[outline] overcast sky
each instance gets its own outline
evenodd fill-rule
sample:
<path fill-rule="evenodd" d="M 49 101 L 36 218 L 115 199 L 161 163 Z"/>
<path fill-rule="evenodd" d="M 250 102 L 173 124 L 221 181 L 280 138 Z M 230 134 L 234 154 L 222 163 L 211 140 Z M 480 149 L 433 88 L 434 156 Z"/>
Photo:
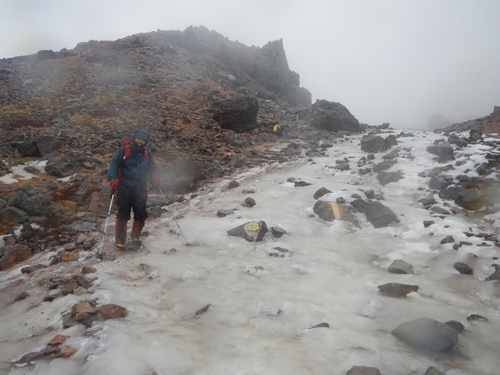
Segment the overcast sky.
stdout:
<path fill-rule="evenodd" d="M 323 99 L 343 103 L 359 121 L 373 125 L 389 121 L 396 128 L 425 128 L 430 116 L 439 113 L 454 122 L 485 116 L 492 112 L 494 105 L 500 105 L 500 0 L 210 0 L 140 0 L 0 0 L 0 58 L 32 54 L 44 49 L 58 51 L 63 48 L 72 49 L 77 43 L 92 40 L 114 40 L 137 33 L 161 30 L 183 30 L 189 26 L 205 26 L 222 34 L 231 40 L 261 47 L 270 41 L 282 38 L 290 68 L 300 74 L 301 85 L 311 91 L 314 100 Z"/>

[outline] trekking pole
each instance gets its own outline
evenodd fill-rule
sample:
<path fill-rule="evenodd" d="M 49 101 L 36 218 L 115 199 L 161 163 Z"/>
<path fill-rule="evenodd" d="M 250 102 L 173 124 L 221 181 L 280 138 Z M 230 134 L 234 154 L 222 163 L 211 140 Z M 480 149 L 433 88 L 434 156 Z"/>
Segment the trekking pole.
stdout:
<path fill-rule="evenodd" d="M 107 218 L 105 224 L 102 240 L 99 249 L 99 256 L 101 253 L 102 247 L 103 245 L 107 227 L 111 211 L 114 198 L 115 194 L 115 190 L 112 191 L 111 199 L 108 211 Z"/>
<path fill-rule="evenodd" d="M 186 244 L 186 246 L 190 246 L 190 245 L 187 241 L 174 215 L 168 206 L 168 202 L 160 186 L 158 186 L 158 189 L 163 197 L 163 198 L 165 201 L 167 207 L 167 211 L 169 212 L 177 226 Z"/>

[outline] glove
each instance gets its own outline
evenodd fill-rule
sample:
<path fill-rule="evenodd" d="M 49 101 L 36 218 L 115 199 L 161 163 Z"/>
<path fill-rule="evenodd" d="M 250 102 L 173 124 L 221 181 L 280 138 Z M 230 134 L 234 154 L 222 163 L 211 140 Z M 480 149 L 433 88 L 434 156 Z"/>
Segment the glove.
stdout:
<path fill-rule="evenodd" d="M 158 185 L 159 181 L 159 176 L 155 174 L 156 175 L 152 175 L 151 180 L 152 185 Z"/>
<path fill-rule="evenodd" d="M 110 187 L 114 190 L 116 190 L 117 189 L 119 185 L 119 180 L 117 179 L 115 179 L 110 181 Z"/>

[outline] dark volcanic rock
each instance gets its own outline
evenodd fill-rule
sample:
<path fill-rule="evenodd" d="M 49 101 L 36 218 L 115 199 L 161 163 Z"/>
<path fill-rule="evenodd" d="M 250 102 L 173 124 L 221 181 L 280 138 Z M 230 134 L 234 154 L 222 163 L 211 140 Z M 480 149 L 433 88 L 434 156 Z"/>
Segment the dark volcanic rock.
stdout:
<path fill-rule="evenodd" d="M 420 348 L 436 352 L 445 352 L 454 348 L 458 341 L 458 335 L 455 329 L 445 324 L 433 319 L 425 318 L 421 318 L 401 324 L 396 328 L 392 332 L 395 336 L 409 345 Z"/>
<path fill-rule="evenodd" d="M 238 133 L 250 131 L 255 127 L 256 120 L 259 109 L 259 104 L 257 99 L 253 96 L 247 95 L 225 100 L 215 104 L 213 119 L 219 123 L 222 128 L 232 130 Z"/>
<path fill-rule="evenodd" d="M 358 120 L 350 113 L 346 107 L 339 103 L 334 102 L 330 102 L 326 100 L 318 100 L 311 106 L 311 114 L 312 118 L 311 123 L 312 126 L 320 129 L 325 129 L 334 132 L 342 131 L 359 132 L 363 129 Z"/>

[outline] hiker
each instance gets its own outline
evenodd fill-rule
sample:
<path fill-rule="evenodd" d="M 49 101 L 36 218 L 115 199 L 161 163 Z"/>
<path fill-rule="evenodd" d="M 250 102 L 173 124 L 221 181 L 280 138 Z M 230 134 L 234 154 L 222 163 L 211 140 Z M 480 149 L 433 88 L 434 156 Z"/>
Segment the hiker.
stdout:
<path fill-rule="evenodd" d="M 115 234 L 116 248 L 119 250 L 124 250 L 127 236 L 127 223 L 131 216 L 131 210 L 135 213 L 130 235 L 134 245 L 141 246 L 141 233 L 147 218 L 147 199 L 149 184 L 157 185 L 159 181 L 158 169 L 153 156 L 150 151 L 145 148 L 149 137 L 147 131 L 140 129 L 135 131 L 130 143 L 120 147 L 113 157 L 108 170 L 108 180 L 112 189 L 116 191 L 116 202 L 117 208 Z"/>

